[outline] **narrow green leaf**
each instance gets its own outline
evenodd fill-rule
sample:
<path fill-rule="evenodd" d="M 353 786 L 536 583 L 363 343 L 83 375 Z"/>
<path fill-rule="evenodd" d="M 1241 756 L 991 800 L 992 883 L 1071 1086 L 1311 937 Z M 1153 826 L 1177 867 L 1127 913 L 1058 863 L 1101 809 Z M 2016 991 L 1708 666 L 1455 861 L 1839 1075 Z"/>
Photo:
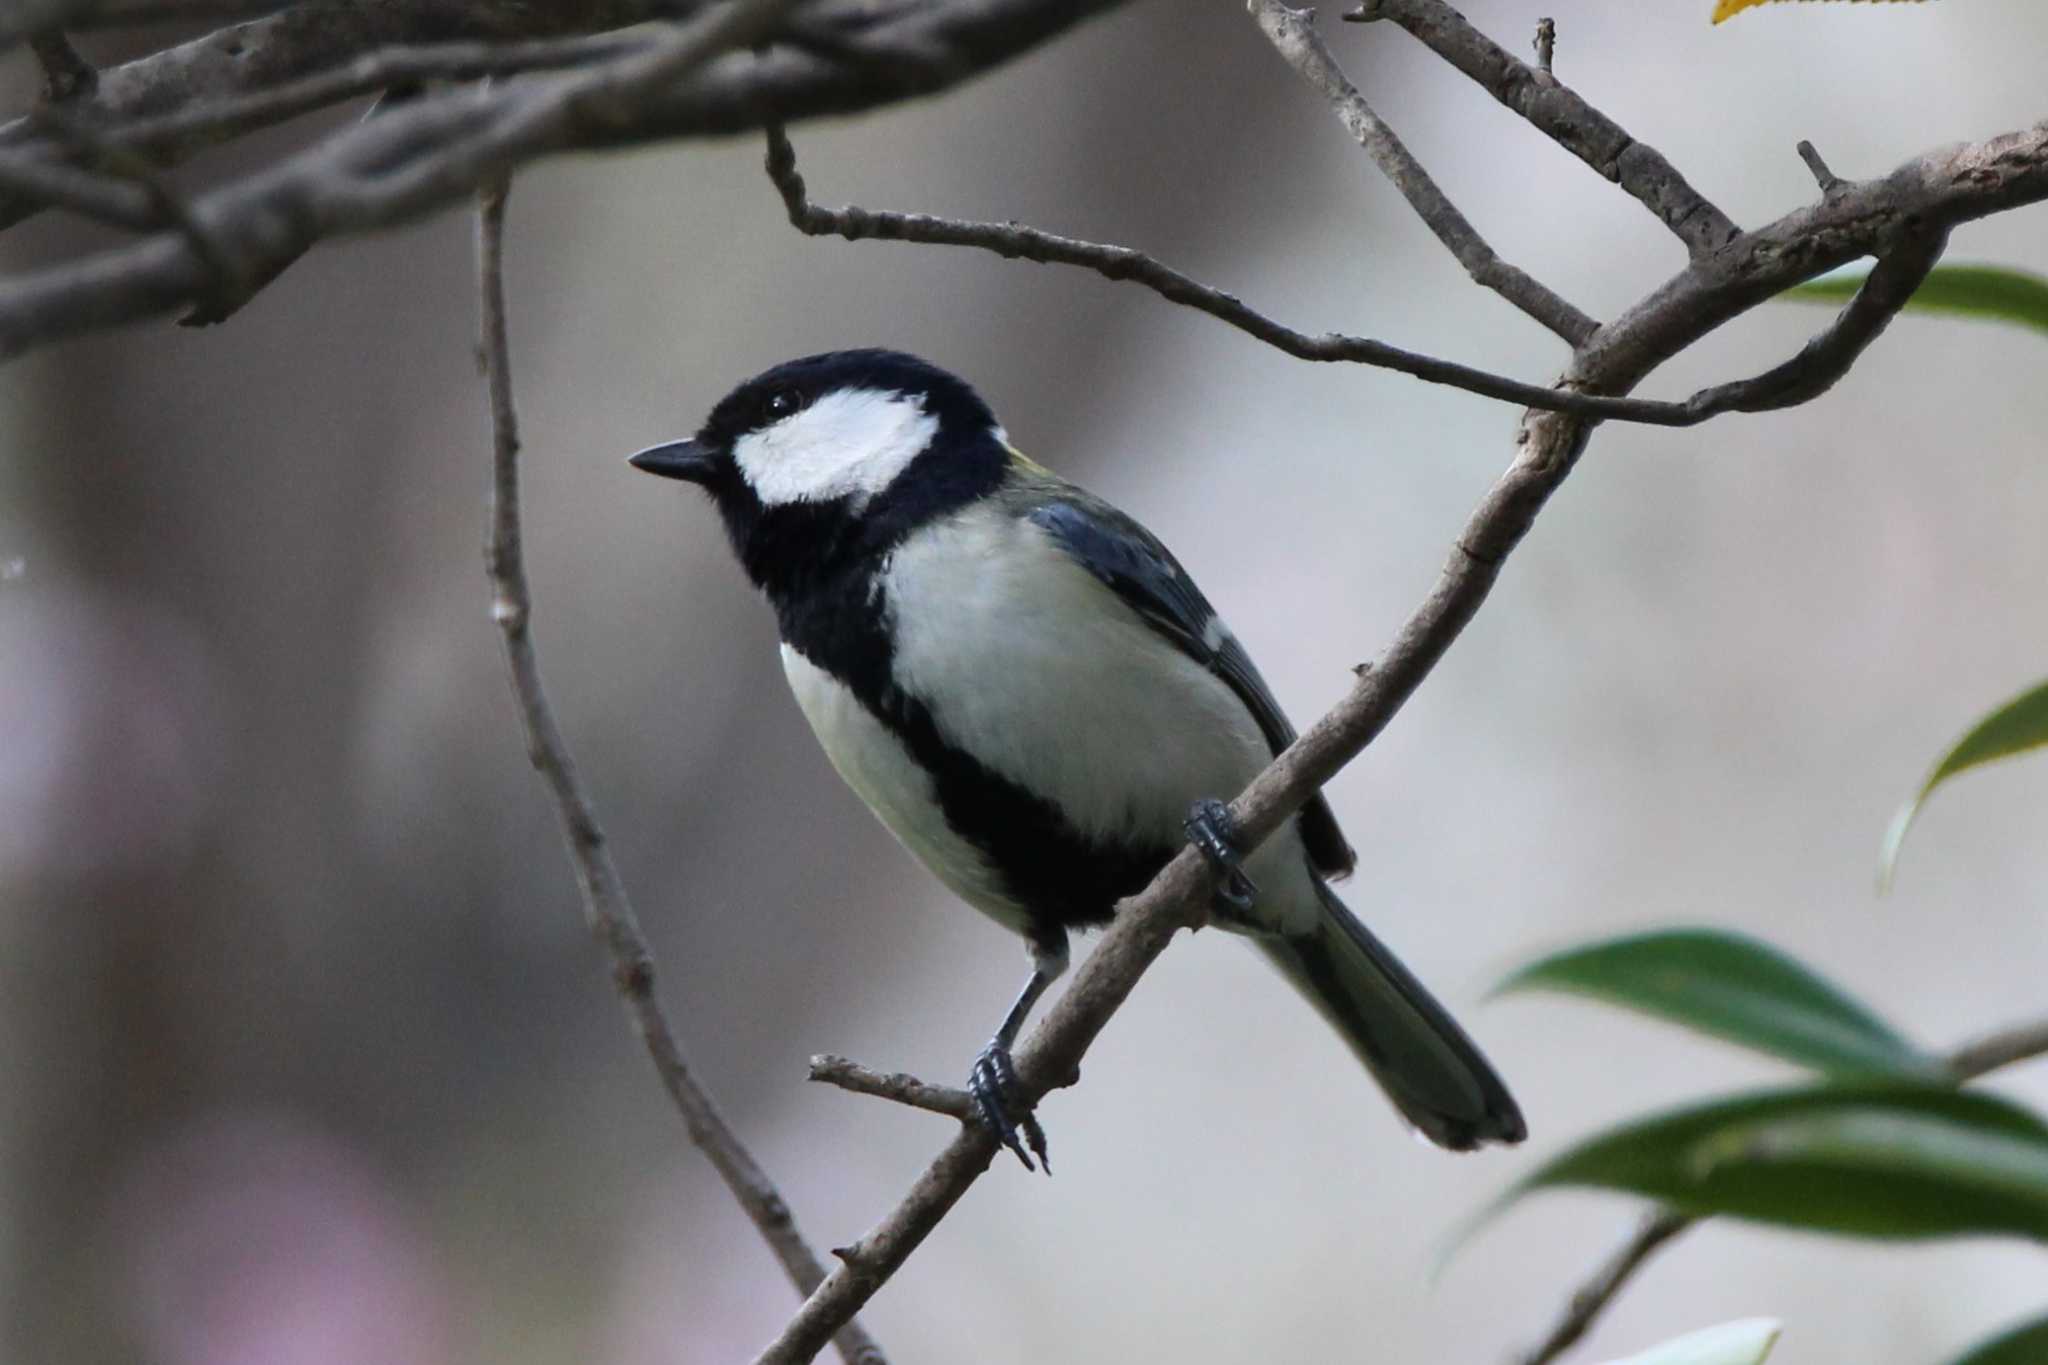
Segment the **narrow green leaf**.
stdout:
<path fill-rule="evenodd" d="M 1781 1332 L 1781 1324 L 1774 1319 L 1756 1318 L 1727 1322 L 1673 1339 L 1641 1353 L 1607 1363 L 1611 1365 L 1761 1365 L 1771 1352 Z"/>
<path fill-rule="evenodd" d="M 1486 1216 L 1538 1189 L 1566 1186 L 1609 1188 L 1644 1195 L 1690 1215 L 1721 1215 L 1855 1236 L 1908 1239 L 1980 1234 L 2013 1234 L 2048 1241 L 2048 1126 L 2024 1109 L 1987 1094 L 1893 1083 L 1813 1086 L 1745 1094 L 1628 1123 L 1571 1148 L 1513 1186 Z"/>
<path fill-rule="evenodd" d="M 2022 1325 L 1972 1347 L 1952 1365 L 2037 1365 L 2048 1360 L 2048 1316 Z"/>
<path fill-rule="evenodd" d="M 1506 979 L 1496 991 L 1551 990 L 1575 994 L 1630 1008 L 1832 1075 L 1940 1081 L 1948 1078 L 1943 1064 L 1906 1041 L 1869 1008 L 1780 951 L 1748 936 L 1709 929 L 1684 929 L 1622 937 L 1562 951 L 1525 966 Z"/>
<path fill-rule="evenodd" d="M 1946 264 L 1937 266 L 1905 305 L 1908 310 L 2004 321 L 2048 332 L 2048 278 L 2026 271 L 1981 264 Z M 1841 267 L 1782 293 L 1780 299 L 1831 304 L 1848 300 L 1861 285 L 1871 268 L 1867 262 Z"/>
<path fill-rule="evenodd" d="M 1941 759 L 1913 797 L 1899 810 L 1887 832 L 1881 855 L 1879 880 L 1881 892 L 1889 889 L 1904 837 L 1936 787 L 1951 777 L 1970 768 L 2048 745 L 2048 680 L 2002 704 L 1977 722 Z"/>

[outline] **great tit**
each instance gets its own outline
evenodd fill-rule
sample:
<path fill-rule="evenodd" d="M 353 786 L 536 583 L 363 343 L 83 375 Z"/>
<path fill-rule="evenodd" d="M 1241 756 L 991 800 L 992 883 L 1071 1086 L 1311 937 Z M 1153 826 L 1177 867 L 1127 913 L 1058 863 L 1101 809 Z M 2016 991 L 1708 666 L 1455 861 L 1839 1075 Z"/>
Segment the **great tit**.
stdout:
<path fill-rule="evenodd" d="M 982 1121 L 1029 1167 L 1020 1132 L 1043 1160 L 1044 1132 L 1018 1099 L 1009 1051 L 1032 1005 L 1067 965 L 1069 930 L 1107 923 L 1118 901 L 1141 890 L 1190 837 L 1215 860 L 1234 861 L 1224 807 L 1296 734 L 1243 648 L 1172 554 L 1138 522 L 1022 455 L 969 384 L 919 358 L 884 350 L 848 350 L 788 361 L 744 382 L 718 403 L 695 436 L 633 454 L 635 468 L 700 485 L 713 499 L 743 570 L 775 608 L 787 682 L 833 766 L 895 837 L 961 898 L 1028 940 L 1032 975 L 972 1070 L 969 1086 Z M 1226 878 L 1219 922 L 1246 935 L 1334 1025 L 1410 1125 L 1453 1151 L 1522 1140 L 1526 1124 L 1504 1084 L 1458 1023 L 1329 889 L 1356 859 L 1320 794 Z"/>

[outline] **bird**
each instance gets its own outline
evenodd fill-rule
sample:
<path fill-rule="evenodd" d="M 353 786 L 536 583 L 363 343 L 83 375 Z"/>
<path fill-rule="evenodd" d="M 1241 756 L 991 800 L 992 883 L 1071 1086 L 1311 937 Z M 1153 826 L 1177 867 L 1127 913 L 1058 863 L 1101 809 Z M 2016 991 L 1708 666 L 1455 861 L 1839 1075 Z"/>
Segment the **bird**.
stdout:
<path fill-rule="evenodd" d="M 694 435 L 630 455 L 635 469 L 696 485 L 709 495 L 744 574 L 773 607 L 788 686 L 833 767 L 894 837 L 958 897 L 1027 941 L 1030 977 L 969 1072 L 974 1114 L 1024 1165 L 1048 1165 L 1043 1127 L 1022 1097 L 1010 1051 L 1034 1004 L 1068 966 L 1070 932 L 1100 926 L 1190 841 L 1220 869 L 1214 921 L 1247 937 L 1338 1031 L 1414 1132 L 1451 1151 L 1523 1140 L 1527 1126 L 1505 1083 L 1450 1013 L 1338 898 L 1329 883 L 1351 872 L 1357 859 L 1321 793 L 1246 857 L 1224 804 L 1295 738 L 1295 731 L 1241 644 L 1167 547 L 1134 519 L 1022 454 L 976 390 L 951 372 L 901 351 L 855 348 L 787 360 L 738 385 L 715 405 Z"/>

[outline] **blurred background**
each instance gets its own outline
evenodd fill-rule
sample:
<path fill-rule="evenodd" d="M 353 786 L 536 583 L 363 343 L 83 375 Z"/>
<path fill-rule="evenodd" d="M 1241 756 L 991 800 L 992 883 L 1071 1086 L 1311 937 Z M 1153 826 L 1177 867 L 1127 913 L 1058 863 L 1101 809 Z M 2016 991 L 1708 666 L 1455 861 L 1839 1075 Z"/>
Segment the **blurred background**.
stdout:
<path fill-rule="evenodd" d="M 316 252 L 222 328 L 141 327 L 44 352 L 0 370 L 0 1350 L 17 1362 L 721 1362 L 748 1359 L 792 1311 L 794 1296 L 667 1106 L 584 930 L 551 807 L 526 763 L 481 573 L 488 430 L 472 357 L 470 222 L 458 215 Z M 1878 839 L 1894 806 L 1970 719 L 2048 670 L 2041 342 L 1980 324 L 1904 319 L 1824 402 L 1683 432 L 1607 427 L 1444 666 L 1331 795 L 1363 860 L 1348 896 L 1463 1017 L 1516 1087 L 1534 1131 L 1525 1149 L 1454 1160 L 1410 1140 L 1335 1038 L 1240 943 L 1202 934 L 1169 952 L 1046 1115 L 1060 1171 L 1050 1183 L 999 1162 L 865 1316 L 896 1361 L 1487 1361 L 1529 1343 L 1637 1214 L 1623 1198 L 1553 1194 L 1519 1208 L 1430 1278 L 1448 1231 L 1546 1153 L 1622 1115 L 1778 1074 L 1767 1064 L 1637 1019 L 1551 998 L 1481 999 L 1511 965 L 1584 936 L 1691 921 L 1755 931 L 1822 966 L 1936 1046 L 2040 1011 L 2044 765 L 1976 774 L 1933 802 L 1887 901 L 1872 893 Z M 857 1237 L 946 1138 L 944 1121 L 804 1082 L 815 1051 L 957 1081 L 1026 967 L 1021 944 L 950 899 L 840 788 L 784 692 L 768 614 L 732 565 L 708 506 L 625 469 L 627 451 L 688 431 L 731 382 L 783 357 L 857 343 L 914 349 L 977 381 L 1023 449 L 1133 510 L 1178 549 L 1301 723 L 1333 703 L 1433 580 L 1456 528 L 1512 452 L 1513 409 L 1368 369 L 1306 366 L 1129 286 L 971 252 L 798 237 L 744 139 L 544 166 L 514 191 L 509 280 L 541 662 L 657 949 L 667 1001 L 695 1064 L 822 1248 Z M 817 199 L 1002 219 L 1143 247 L 1307 330 L 1349 329 L 1540 381 L 1563 359 L 1552 338 L 1462 275 L 1238 8 L 1150 0 L 937 101 L 794 132 Z M 1707 0 L 1560 12 L 1558 72 L 1751 225 L 1814 196 L 1792 144 L 1810 137 L 1846 177 L 2036 120 L 2048 14 L 2025 5 L 1775 6 L 1710 29 Z M 1785 1362 L 1934 1360 L 2040 1303 L 2039 1253 L 2003 1242 L 1879 1247 L 1717 1224 L 1657 1260 L 1596 1332 L 1590 1360 L 1736 1315 L 1783 1315 Z M 1328 27 L 1348 70 L 1500 252 L 1606 317 L 1684 264 L 1655 221 L 1391 27 Z M 1786 304 L 1761 310 L 1655 376 L 1644 392 L 1673 397 L 1788 356 L 1827 314 Z M 2048 268 L 2038 209 L 1959 231 L 1950 256 Z M 51 216 L 3 239 L 10 269 L 77 247 L 86 229 Z M 1520 51 L 1547 2 L 1473 0 L 1470 18 Z M 2048 1106 L 2048 1066 L 1996 1078 L 1998 1090 Z"/>

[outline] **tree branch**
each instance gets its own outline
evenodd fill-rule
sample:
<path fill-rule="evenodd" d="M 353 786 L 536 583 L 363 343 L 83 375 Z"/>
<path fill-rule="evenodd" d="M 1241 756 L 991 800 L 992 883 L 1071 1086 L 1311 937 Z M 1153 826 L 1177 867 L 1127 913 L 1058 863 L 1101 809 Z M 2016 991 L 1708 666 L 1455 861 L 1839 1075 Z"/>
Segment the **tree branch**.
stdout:
<path fill-rule="evenodd" d="M 1588 1276 L 1584 1283 L 1572 1294 L 1562 1315 L 1542 1342 L 1520 1358 L 1520 1365 L 1548 1365 L 1578 1342 L 1633 1275 L 1657 1249 L 1686 1230 L 1695 1221 L 1692 1217 L 1658 1208 L 1645 1215 L 1635 1232 Z"/>
<path fill-rule="evenodd" d="M 1167 300 L 1203 312 L 1301 360 L 1366 364 L 1544 411 L 1670 427 L 1690 427 L 1729 412 L 1762 412 L 1806 402 L 1831 387 L 1885 326 L 1938 258 L 1950 223 L 1998 210 L 1965 202 L 1981 189 L 2007 205 L 2048 198 L 2048 124 L 1984 143 L 1930 154 L 1881 181 L 1867 182 L 1741 238 L 1712 260 L 1696 262 L 1636 307 L 1656 313 L 1655 326 L 1710 330 L 1800 280 L 1862 255 L 1880 252 L 1880 265 L 1832 326 L 1791 359 L 1758 376 L 1702 389 L 1681 402 L 1633 399 L 1534 385 L 1358 336 L 1301 333 L 1133 248 L 1068 238 L 1019 224 L 968 221 L 855 207 L 827 208 L 811 202 L 786 133 L 771 125 L 765 166 L 793 225 L 808 235 L 976 247 L 1010 259 L 1073 265 L 1144 286 Z M 1613 344 L 1596 332 L 1587 345 Z"/>
<path fill-rule="evenodd" d="M 531 600 L 523 559 L 518 462 L 520 443 L 511 387 L 502 270 L 502 234 L 506 189 L 503 181 L 481 193 L 478 218 L 477 256 L 480 308 L 480 354 L 488 390 L 493 436 L 493 479 L 486 562 L 493 595 L 492 616 L 501 630 L 532 764 L 547 783 L 561 815 L 589 926 L 611 955 L 614 980 L 630 1017 L 695 1145 L 704 1152 L 801 1294 L 811 1294 L 825 1278 L 822 1265 L 803 1237 L 785 1200 L 722 1117 L 710 1095 L 692 1073 L 657 997 L 654 963 L 590 800 L 584 790 L 544 692 L 530 630 Z M 887 1365 L 879 1347 L 849 1315 L 830 1333 L 847 1365 Z"/>
<path fill-rule="evenodd" d="M 837 1086 L 850 1092 L 891 1100 L 901 1104 L 965 1121 L 970 1120 L 975 1112 L 972 1099 L 966 1091 L 928 1083 L 907 1073 L 879 1073 L 841 1056 L 825 1054 L 812 1057 L 809 1069 L 809 1080 Z"/>
<path fill-rule="evenodd" d="M 1597 329 L 1598 323 L 1528 274 L 1500 259 L 1344 74 L 1312 26 L 1313 12 L 1293 10 L 1278 0 L 1249 0 L 1248 8 L 1264 34 L 1291 66 L 1330 102 L 1344 126 L 1475 282 L 1493 291 L 1575 347 Z"/>
<path fill-rule="evenodd" d="M 1349 21 L 1392 20 L 1547 136 L 1640 201 L 1685 244 L 1695 260 L 1721 248 L 1740 235 L 1736 225 L 1701 194 L 1655 149 L 1641 142 L 1547 72 L 1537 72 L 1486 37 L 1443 0 L 1369 0 L 1343 17 Z"/>
<path fill-rule="evenodd" d="M 1520 1358 L 1520 1365 L 1549 1365 L 1583 1337 L 1600 1314 L 1655 1251 L 1704 1219 L 1662 1209 L 1652 1211 L 1628 1240 L 1597 1267 L 1571 1297 L 1563 1314 L 1541 1343 Z M 1945 1061 L 1959 1082 L 1975 1079 L 2008 1065 L 2048 1054 L 2048 1018 L 1998 1031 L 1952 1050 Z"/>

